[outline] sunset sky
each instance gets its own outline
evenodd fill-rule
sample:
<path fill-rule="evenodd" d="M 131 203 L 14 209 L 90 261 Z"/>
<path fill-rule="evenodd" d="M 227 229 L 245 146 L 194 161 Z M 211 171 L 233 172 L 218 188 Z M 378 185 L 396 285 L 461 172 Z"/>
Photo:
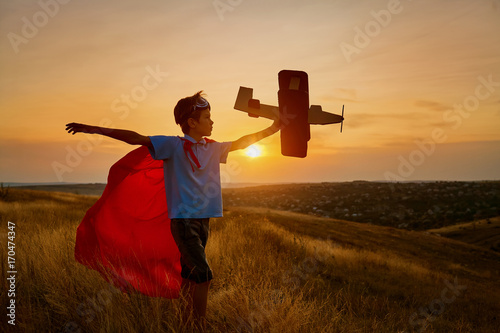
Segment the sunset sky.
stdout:
<path fill-rule="evenodd" d="M 242 151 L 230 153 L 229 164 L 222 167 L 222 182 L 307 182 L 365 180 L 483 180 L 500 179 L 500 0 L 385 0 L 381 1 L 317 0 L 266 1 L 262 0 L 120 0 L 38 0 L 0 0 L 0 110 L 0 182 L 105 182 L 110 165 L 135 147 L 109 139 L 85 134 L 70 135 L 65 132 L 65 123 L 79 122 L 133 130 L 145 135 L 183 135 L 173 119 L 173 108 L 179 99 L 204 89 L 212 108 L 212 118 L 215 123 L 212 138 L 218 141 L 231 141 L 271 125 L 271 120 L 251 118 L 233 108 L 239 86 L 251 87 L 261 103 L 277 105 L 278 72 L 284 68 L 308 72 L 311 104 L 320 104 L 326 112 L 340 113 L 344 104 L 346 118 L 341 135 L 339 125 L 311 126 L 308 156 L 303 159 L 280 156 L 279 133 L 259 143 L 260 157 L 250 157 Z"/>

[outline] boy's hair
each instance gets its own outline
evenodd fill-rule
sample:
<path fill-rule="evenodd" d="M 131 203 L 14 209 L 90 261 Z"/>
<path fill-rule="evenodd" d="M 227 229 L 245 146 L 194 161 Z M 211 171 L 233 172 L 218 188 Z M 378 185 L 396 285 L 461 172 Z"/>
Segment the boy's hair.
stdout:
<path fill-rule="evenodd" d="M 206 99 L 201 96 L 204 91 L 200 91 L 192 96 L 186 97 L 178 101 L 178 102 L 174 109 L 174 115 L 176 123 L 180 125 L 183 133 L 188 134 L 190 129 L 188 123 L 188 119 L 191 118 L 199 120 L 201 113 L 201 111 L 206 109 L 210 110 L 210 105 Z"/>

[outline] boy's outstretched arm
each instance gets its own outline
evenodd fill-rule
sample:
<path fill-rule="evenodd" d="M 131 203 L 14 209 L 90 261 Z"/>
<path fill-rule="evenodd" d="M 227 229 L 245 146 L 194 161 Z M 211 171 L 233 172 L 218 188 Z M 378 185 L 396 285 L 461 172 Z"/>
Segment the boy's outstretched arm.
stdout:
<path fill-rule="evenodd" d="M 106 128 L 97 126 L 88 125 L 77 123 L 70 123 L 66 125 L 66 129 L 70 134 L 83 133 L 98 134 L 106 136 L 114 139 L 119 140 L 132 145 L 143 145 L 152 148 L 152 144 L 150 139 L 148 136 L 144 136 L 132 131 L 127 130 Z"/>
<path fill-rule="evenodd" d="M 275 120 L 273 124 L 268 128 L 258 132 L 252 134 L 246 135 L 235 141 L 233 141 L 231 146 L 230 151 L 232 151 L 240 149 L 244 149 L 253 144 L 279 131 L 280 127 L 279 120 Z"/>

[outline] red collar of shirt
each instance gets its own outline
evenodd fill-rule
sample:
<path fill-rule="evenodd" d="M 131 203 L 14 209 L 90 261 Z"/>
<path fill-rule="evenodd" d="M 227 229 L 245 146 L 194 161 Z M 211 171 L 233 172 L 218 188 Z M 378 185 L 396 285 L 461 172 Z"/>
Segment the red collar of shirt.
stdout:
<path fill-rule="evenodd" d="M 201 166 L 197 158 L 192 149 L 193 144 L 199 144 L 204 145 L 209 143 L 216 142 L 216 141 L 207 138 L 203 138 L 199 141 L 197 142 L 192 138 L 187 135 L 183 138 L 179 137 L 183 142 L 183 147 L 186 157 L 190 163 L 193 172 L 195 172 L 194 166 L 193 165 L 193 161 L 198 169 L 201 167 Z M 190 156 L 191 158 L 188 157 Z"/>

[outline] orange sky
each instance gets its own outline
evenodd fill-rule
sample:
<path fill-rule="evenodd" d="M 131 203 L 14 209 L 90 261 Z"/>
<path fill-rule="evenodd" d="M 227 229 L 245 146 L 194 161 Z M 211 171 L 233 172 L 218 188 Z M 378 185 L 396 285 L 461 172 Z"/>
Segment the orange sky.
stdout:
<path fill-rule="evenodd" d="M 343 133 L 339 134 L 339 125 L 312 126 L 308 157 L 301 159 L 280 156 L 279 133 L 261 143 L 263 155 L 252 159 L 241 152 L 231 153 L 229 166 L 223 166 L 223 182 L 289 182 L 365 180 L 473 180 L 500 179 L 500 0 L 456 1 L 437 0 L 401 1 L 299 1 L 227 0 L 155 1 L 107 0 L 0 1 L 0 26 L 3 37 L 0 42 L 0 105 L 2 116 L 0 127 L 0 182 L 105 182 L 109 166 L 134 147 L 107 139 L 98 140 L 95 136 L 66 134 L 63 124 L 73 121 L 95 124 L 102 122 L 148 135 L 181 135 L 173 120 L 173 108 L 178 99 L 204 89 L 211 104 L 215 126 L 212 139 L 230 141 L 270 125 L 271 120 L 250 118 L 233 108 L 239 85 L 254 88 L 254 96 L 266 104 L 277 104 L 277 73 L 284 68 L 308 72 L 311 104 L 321 104 L 324 110 L 340 114 L 343 103 L 347 114 Z"/>

